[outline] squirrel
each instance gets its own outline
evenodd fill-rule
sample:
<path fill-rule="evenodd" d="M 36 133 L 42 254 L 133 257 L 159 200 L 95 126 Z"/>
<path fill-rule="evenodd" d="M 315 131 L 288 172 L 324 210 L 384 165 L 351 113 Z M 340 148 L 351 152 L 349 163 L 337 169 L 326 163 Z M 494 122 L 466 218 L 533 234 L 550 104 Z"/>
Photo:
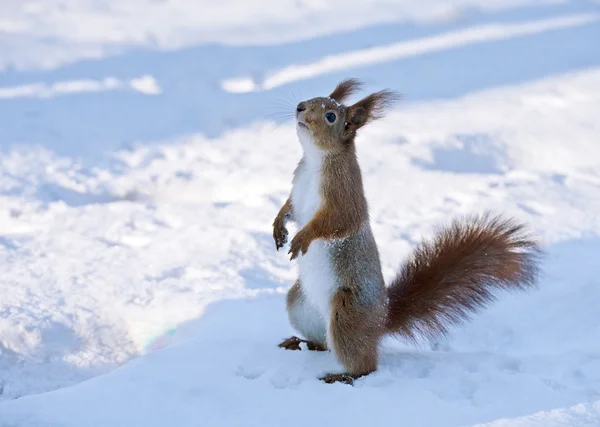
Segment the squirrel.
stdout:
<path fill-rule="evenodd" d="M 536 285 L 539 268 L 537 262 L 543 251 L 521 223 L 488 212 L 454 221 L 439 230 L 433 238 L 422 243 L 402 266 L 388 287 L 384 282 L 378 249 L 372 232 L 355 145 L 356 132 L 367 124 L 382 117 L 387 107 L 400 98 L 394 91 L 384 90 L 371 94 L 351 105 L 343 105 L 344 101 L 360 89 L 362 83 L 355 79 L 346 79 L 339 83 L 329 97 L 317 97 L 298 103 L 295 114 L 297 134 L 304 153 L 294 172 L 291 193 L 273 221 L 273 237 L 278 251 L 288 240 L 287 221 L 294 220 L 299 230 L 290 243 L 291 260 L 297 259 L 299 277 L 287 293 L 286 306 L 290 323 L 305 339 L 294 336 L 283 341 L 278 347 L 298 351 L 302 342 L 311 350 L 322 351 L 331 350 L 346 372 L 327 374 L 319 379 L 327 383 L 350 383 L 377 370 L 379 341 L 386 335 L 399 336 L 415 342 L 420 338 L 434 339 L 447 334 L 450 328 L 469 319 L 470 315 L 495 299 L 494 289 L 529 289 Z"/>

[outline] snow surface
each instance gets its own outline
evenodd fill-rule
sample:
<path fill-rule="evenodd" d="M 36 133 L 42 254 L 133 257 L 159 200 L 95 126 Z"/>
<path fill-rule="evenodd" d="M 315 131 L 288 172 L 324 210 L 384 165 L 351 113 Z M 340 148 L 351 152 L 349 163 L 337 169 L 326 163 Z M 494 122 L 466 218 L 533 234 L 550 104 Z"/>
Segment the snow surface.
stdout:
<path fill-rule="evenodd" d="M 407 42 L 402 42 L 355 51 L 351 51 L 323 58 L 314 63 L 302 65 L 288 65 L 283 69 L 268 73 L 259 87 L 249 78 L 239 78 L 224 81 L 222 85 L 226 91 L 241 93 L 260 89 L 267 90 L 299 80 L 315 77 L 336 71 L 342 71 L 351 67 L 370 65 L 413 56 L 423 55 L 432 52 L 478 43 L 508 39 L 525 35 L 534 34 L 583 25 L 600 19 L 600 15 L 587 13 L 528 22 L 503 24 L 489 24 L 471 27 Z"/>
<path fill-rule="evenodd" d="M 272 426 L 397 424 L 411 426 L 600 426 L 600 285 L 596 274 L 600 248 L 600 25 L 597 1 L 385 1 L 219 2 L 163 1 L 4 1 L 0 10 L 0 122 L 0 427 L 183 426 Z M 348 75 L 366 80 L 368 91 L 389 87 L 406 95 L 394 111 L 359 134 L 358 152 L 385 277 L 391 280 L 399 263 L 423 237 L 454 216 L 493 208 L 531 223 L 547 250 L 539 290 L 526 294 L 499 294 L 497 303 L 442 341 L 416 348 L 391 339 L 384 343 L 379 371 L 349 386 L 322 384 L 316 377 L 341 370 L 330 353 L 287 352 L 276 345 L 291 334 L 283 299 L 297 272 L 284 251 L 275 251 L 270 224 L 291 189 L 291 174 L 301 154 L 293 123 L 286 120 L 299 99 L 329 94 L 336 82 Z"/>
<path fill-rule="evenodd" d="M 0 99 L 26 97 L 48 98 L 58 96 L 80 93 L 130 89 L 142 93 L 151 95 L 160 94 L 160 89 L 152 76 L 142 76 L 125 83 L 111 77 L 99 81 L 89 80 L 78 80 L 53 83 L 51 86 L 44 83 L 36 83 L 12 87 L 0 87 Z"/>
<path fill-rule="evenodd" d="M 356 0 L 282 0 L 275 2 L 260 0 L 251 1 L 229 0 L 212 1 L 182 0 L 49 0 L 3 0 L 0 6 L 0 44 L 3 53 L 0 66 L 13 66 L 19 68 L 54 67 L 80 59 L 102 57 L 136 47 L 154 47 L 162 49 L 175 49 L 200 43 L 255 44 L 271 44 L 332 34 L 345 30 L 352 30 L 382 23 L 404 21 L 428 23 L 467 19 L 475 11 L 498 11 L 518 6 L 554 4 L 558 0 L 425 0 L 416 4 L 411 0 L 371 0 L 367 2 Z"/>

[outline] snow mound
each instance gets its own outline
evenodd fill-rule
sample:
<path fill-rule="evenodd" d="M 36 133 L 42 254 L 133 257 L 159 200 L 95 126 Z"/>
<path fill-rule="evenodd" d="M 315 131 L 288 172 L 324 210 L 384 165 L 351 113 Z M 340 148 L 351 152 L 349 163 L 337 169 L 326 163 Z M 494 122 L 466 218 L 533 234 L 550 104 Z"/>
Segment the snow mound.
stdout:
<path fill-rule="evenodd" d="M 443 341 L 414 349 L 391 339 L 385 342 L 379 371 L 356 382 L 355 387 L 322 384 L 316 377 L 340 369 L 330 353 L 288 352 L 277 348 L 278 342 L 292 333 L 284 311 L 284 294 L 296 274 L 284 251 L 275 252 L 269 224 L 289 191 L 291 173 L 301 153 L 292 126 L 259 123 L 210 139 L 196 134 L 153 146 L 141 146 L 116 153 L 111 164 L 87 169 L 74 160 L 37 148 L 15 149 L 0 157 L 0 256 L 2 308 L 0 319 L 0 376 L 5 399 L 25 396 L 0 403 L 0 423 L 3 427 L 74 426 L 255 425 L 304 425 L 316 417 L 323 424 L 365 425 L 373 422 L 373 414 L 411 426 L 458 426 L 495 422 L 494 426 L 534 423 L 599 422 L 596 403 L 560 409 L 600 399 L 600 329 L 597 312 L 600 290 L 593 266 L 600 249 L 600 180 L 598 134 L 600 68 L 511 87 L 499 88 L 455 99 L 402 106 L 361 134 L 357 144 L 376 238 L 380 246 L 385 276 L 391 278 L 400 260 L 437 225 L 458 214 L 491 209 L 513 215 L 532 224 L 548 250 L 539 290 L 528 294 L 501 294 L 498 303 Z"/>

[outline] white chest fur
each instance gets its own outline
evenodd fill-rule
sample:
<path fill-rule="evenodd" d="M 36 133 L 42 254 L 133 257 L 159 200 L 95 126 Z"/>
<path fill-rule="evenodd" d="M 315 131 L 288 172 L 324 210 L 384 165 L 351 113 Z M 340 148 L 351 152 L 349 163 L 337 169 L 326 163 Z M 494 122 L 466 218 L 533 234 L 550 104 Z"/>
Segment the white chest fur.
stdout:
<path fill-rule="evenodd" d="M 321 185 L 321 174 L 323 155 L 320 149 L 313 144 L 312 139 L 305 131 L 301 130 L 298 133 L 304 151 L 303 164 L 296 174 L 292 190 L 292 199 L 295 218 L 298 225 L 299 229 L 303 227 L 312 219 L 322 204 Z"/>
<path fill-rule="evenodd" d="M 310 245 L 307 253 L 298 257 L 299 274 L 302 288 L 308 300 L 319 312 L 328 324 L 330 300 L 336 284 L 335 276 L 329 253 L 329 245 L 321 239 L 316 239 Z M 321 206 L 323 202 L 321 191 L 321 179 L 322 153 L 312 142 L 306 132 L 300 131 L 299 135 L 304 151 L 304 160 L 303 164 L 296 174 L 291 194 L 294 214 L 299 230 L 303 228 L 314 216 Z"/>
<path fill-rule="evenodd" d="M 316 214 L 322 204 L 322 197 L 320 193 L 321 186 L 320 167 L 310 166 L 303 164 L 299 170 L 295 178 L 291 194 L 293 207 L 294 216 L 299 229 L 305 226 Z"/>

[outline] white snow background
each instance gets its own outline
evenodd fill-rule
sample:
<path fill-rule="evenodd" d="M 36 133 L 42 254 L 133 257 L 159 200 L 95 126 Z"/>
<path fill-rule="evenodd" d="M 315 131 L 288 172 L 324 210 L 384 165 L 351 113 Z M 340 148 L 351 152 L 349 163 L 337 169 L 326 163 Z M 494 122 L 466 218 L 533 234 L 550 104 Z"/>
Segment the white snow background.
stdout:
<path fill-rule="evenodd" d="M 335 425 L 600 427 L 600 71 L 600 2 L 589 0 L 282 0 L 274 2 L 263 0 L 1 0 L 0 5 L 0 427 L 316 426 Z M 498 293 L 498 302 L 441 342 L 416 347 L 391 339 L 384 343 L 379 370 L 351 386 L 318 382 L 320 374 L 342 370 L 330 353 L 288 352 L 276 345 L 291 334 L 284 307 L 285 292 L 296 277 L 285 250 L 275 251 L 270 224 L 290 190 L 291 174 L 301 154 L 293 123 L 284 117 L 301 99 L 326 95 L 346 76 L 366 81 L 364 93 L 389 87 L 405 97 L 384 119 L 366 128 L 356 141 L 374 228 L 387 280 L 419 241 L 454 216 L 491 209 L 531 223 L 547 251 L 538 290 L 520 294 Z"/>

